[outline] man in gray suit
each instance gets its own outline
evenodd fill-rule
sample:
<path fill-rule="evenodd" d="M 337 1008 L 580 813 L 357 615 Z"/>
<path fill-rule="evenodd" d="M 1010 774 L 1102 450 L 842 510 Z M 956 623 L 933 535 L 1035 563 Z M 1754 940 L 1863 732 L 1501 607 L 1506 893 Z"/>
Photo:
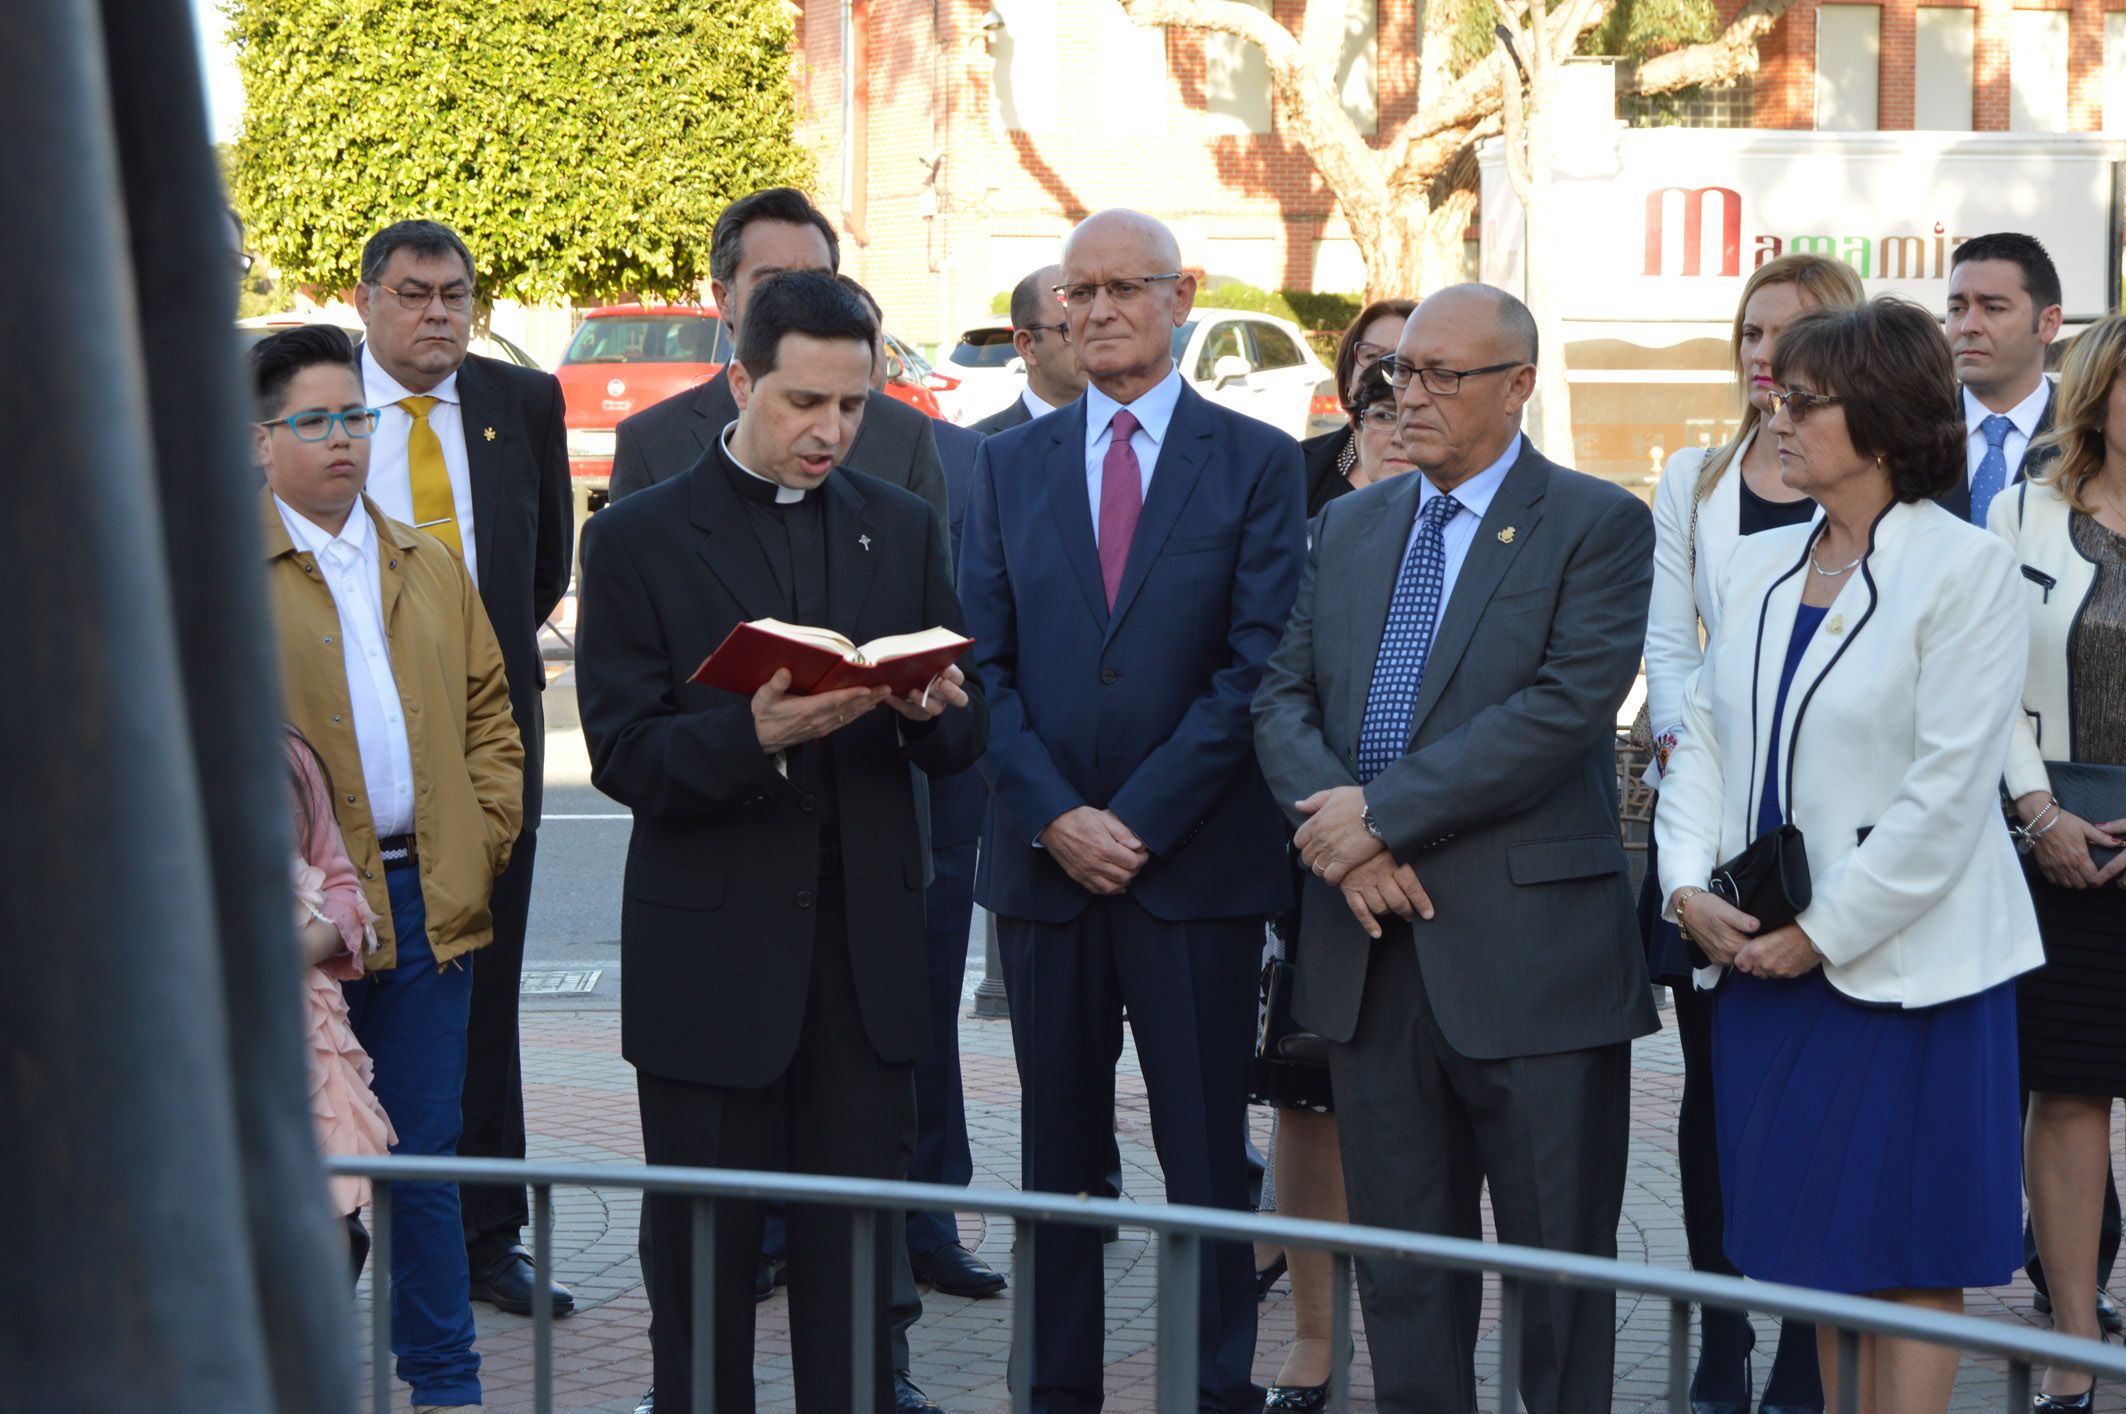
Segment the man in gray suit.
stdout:
<path fill-rule="evenodd" d="M 770 188 L 742 197 L 723 210 L 712 232 L 710 260 L 713 292 L 721 316 L 735 340 L 748 292 L 766 276 L 793 270 L 838 271 L 839 244 L 831 223 L 802 193 L 790 188 Z M 618 426 L 608 494 L 613 501 L 686 470 L 713 448 L 724 429 L 738 418 L 726 369 L 707 382 L 623 419 Z M 932 505 L 942 526 L 947 515 L 947 497 L 930 418 L 891 397 L 877 397 L 868 405 L 858 434 L 843 465 L 916 492 Z"/>
<path fill-rule="evenodd" d="M 1329 1040 L 1352 1221 L 1478 1239 L 1480 1191 L 1488 1185 L 1500 1241 L 1613 1257 L 1626 1174 L 1630 1039 L 1657 1029 L 1618 834 L 1613 755 L 1615 715 L 1637 672 L 1651 583 L 1654 532 L 1647 507 L 1619 488 L 1551 463 L 1521 436 L 1520 417 L 1535 384 L 1536 328 L 1524 305 L 1495 288 L 1465 284 L 1430 295 L 1411 318 L 1389 367 L 1417 476 L 1393 478 L 1330 504 L 1317 519 L 1298 601 L 1254 703 L 1257 751 L 1273 791 L 1301 827 L 1296 841 L 1311 872 L 1302 904 L 1296 1006 L 1301 1021 Z M 1473 1358 L 1482 1285 L 1477 1277 L 1361 1259 L 1358 1272 L 1381 1409 L 1430 1413 L 1475 1410 Z M 1614 1296 L 1536 1287 L 1527 1292 L 1521 1377 L 1526 1406 L 1537 1414 L 1610 1408 Z"/>
<path fill-rule="evenodd" d="M 1010 312 L 1013 328 L 1013 345 L 1025 368 L 1028 383 L 1017 400 L 973 425 L 973 430 L 988 435 L 1014 427 L 1074 402 L 1084 391 L 1088 379 L 1070 340 L 1061 304 L 1052 291 L 1062 278 L 1059 266 L 1049 264 L 1024 277 L 1013 290 Z"/>

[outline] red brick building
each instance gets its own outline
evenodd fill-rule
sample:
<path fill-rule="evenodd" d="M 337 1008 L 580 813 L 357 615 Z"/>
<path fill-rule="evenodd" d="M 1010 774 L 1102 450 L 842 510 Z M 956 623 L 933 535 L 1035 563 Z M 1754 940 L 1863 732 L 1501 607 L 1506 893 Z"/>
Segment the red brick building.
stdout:
<path fill-rule="evenodd" d="M 1105 205 L 1136 205 L 1171 223 L 1192 265 L 1263 287 L 1357 292 L 1364 280 L 1358 253 L 1304 150 L 1281 131 L 1260 56 L 1227 37 L 1135 27 L 1112 0 L 813 0 L 796 4 L 802 135 L 820 156 L 820 201 L 846 230 L 845 267 L 877 293 L 898 332 L 917 343 L 948 343 L 963 326 L 986 320 L 992 296 L 1053 255 L 1075 218 Z M 2126 0 L 1965 0 L 1852 4 L 1799 0 L 1760 46 L 1761 67 L 1754 79 L 1691 105 L 1683 121 L 1702 125 L 1843 129 L 2098 130 L 2107 121 L 2126 130 Z M 1418 6 L 1355 0 L 1337 80 L 1348 112 L 1384 136 L 1414 110 Z M 1288 27 L 1297 25 L 1304 0 L 1255 0 Z M 1741 0 L 1719 0 L 1726 16 Z"/>

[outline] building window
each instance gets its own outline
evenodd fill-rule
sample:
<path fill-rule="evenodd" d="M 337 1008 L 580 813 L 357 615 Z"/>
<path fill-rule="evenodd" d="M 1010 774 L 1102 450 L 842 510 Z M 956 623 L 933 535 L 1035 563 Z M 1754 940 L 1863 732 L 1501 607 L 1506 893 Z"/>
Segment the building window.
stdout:
<path fill-rule="evenodd" d="M 2065 11 L 2013 11 L 2010 35 L 2010 131 L 2061 132 L 2068 130 L 2068 52 L 2069 14 Z"/>
<path fill-rule="evenodd" d="M 1339 94 L 1346 113 L 1361 133 L 1372 135 L 1378 132 L 1377 52 L 1378 0 L 1348 0 L 1344 43 L 1336 76 Z"/>
<path fill-rule="evenodd" d="M 2106 131 L 2126 131 L 2126 12 L 2110 11 L 2104 14 L 2103 73 L 2104 77 L 2102 127 Z"/>
<path fill-rule="evenodd" d="M 1822 4 L 1817 10 L 1816 76 L 1816 128 L 1820 130 L 1866 131 L 1878 128 L 1880 5 Z"/>
<path fill-rule="evenodd" d="M 1976 11 L 1964 8 L 1918 8 L 1916 15 L 1915 72 L 1914 76 L 1915 128 L 1970 131 L 1973 120 L 1974 31 Z"/>
<path fill-rule="evenodd" d="M 1271 97 L 1269 71 L 1260 49 L 1236 37 L 1222 34 L 1206 34 L 1203 39 L 1205 59 L 1204 88 L 1209 130 L 1214 133 L 1265 134 L 1271 131 Z M 1242 0 L 1269 14 L 1272 0 Z"/>
<path fill-rule="evenodd" d="M 1095 108 L 1100 132 L 1113 136 L 1163 133 L 1170 89 L 1165 27 L 1138 25 L 1128 17 L 1118 0 L 1095 0 L 1097 19 L 1094 50 L 1084 60 L 1090 70 L 1090 90 L 1097 94 Z"/>
<path fill-rule="evenodd" d="M 1056 56 L 1059 44 L 1055 5 L 1046 0 L 995 0 L 994 8 L 1005 24 L 991 40 L 994 121 L 1006 131 L 1047 132 L 1058 127 L 1058 92 Z"/>

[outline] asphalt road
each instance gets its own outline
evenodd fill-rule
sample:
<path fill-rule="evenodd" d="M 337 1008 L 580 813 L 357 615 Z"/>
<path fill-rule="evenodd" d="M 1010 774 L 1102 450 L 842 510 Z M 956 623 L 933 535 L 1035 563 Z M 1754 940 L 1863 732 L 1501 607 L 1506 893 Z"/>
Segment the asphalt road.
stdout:
<path fill-rule="evenodd" d="M 526 949 L 526 969 L 601 969 L 598 995 L 611 995 L 619 960 L 621 878 L 630 824 L 628 811 L 591 787 L 589 763 L 576 712 L 573 667 L 551 681 L 545 699 L 547 725 L 545 792 Z"/>

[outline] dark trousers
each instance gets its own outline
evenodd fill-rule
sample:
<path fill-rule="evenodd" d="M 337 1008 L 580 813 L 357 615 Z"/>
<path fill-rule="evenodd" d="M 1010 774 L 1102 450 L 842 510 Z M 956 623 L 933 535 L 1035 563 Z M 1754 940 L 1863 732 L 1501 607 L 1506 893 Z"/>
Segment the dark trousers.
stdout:
<path fill-rule="evenodd" d="M 757 1090 L 719 1087 L 637 1072 L 646 1161 L 650 1163 L 742 1169 L 773 1169 L 779 1140 L 784 1140 L 791 1172 L 892 1178 L 901 1160 L 911 1101 L 910 1066 L 880 1061 L 864 1029 L 846 947 L 845 907 L 839 882 L 822 881 L 812 968 L 797 1053 L 781 1078 Z M 799 1411 L 847 1411 L 853 1392 L 850 1334 L 858 1300 L 869 1305 L 877 1341 L 872 1374 L 881 1412 L 893 1408 L 885 1325 L 891 1225 L 878 1223 L 877 1281 L 872 1292 L 852 1293 L 850 1275 L 851 1216 L 813 1205 L 791 1204 L 787 1211 L 792 1353 Z M 715 1232 L 715 1383 L 717 1408 L 731 1414 L 754 1410 L 754 1278 L 760 1250 L 762 1206 L 727 1199 L 717 1204 Z M 652 1196 L 647 1204 L 654 1385 L 682 1403 L 692 1379 L 691 1210 L 685 1198 Z"/>
<path fill-rule="evenodd" d="M 522 1159 L 527 1153 L 519 1042 L 519 1015 L 521 976 L 537 842 L 536 821 L 529 821 L 513 847 L 510 864 L 496 881 L 490 899 L 494 941 L 474 955 L 467 1058 L 462 1096 L 463 1130 L 458 1150 L 467 1156 Z M 470 1263 L 477 1271 L 518 1243 L 529 1218 L 526 1190 L 522 1186 L 464 1185 L 460 1194 L 463 1235 Z"/>
<path fill-rule="evenodd" d="M 934 878 L 926 893 L 926 935 L 933 1041 L 930 1053 L 914 1065 L 916 1119 L 912 1160 L 908 1176 L 912 1181 L 965 1187 L 972 1181 L 972 1163 L 966 1120 L 957 1028 L 966 969 L 972 915 L 976 841 L 933 849 Z M 911 1212 L 905 1222 L 908 1254 L 921 1255 L 959 1240 L 955 1215 L 941 1212 Z"/>
<path fill-rule="evenodd" d="M 1432 1015 L 1408 925 L 1390 926 L 1374 946 L 1357 1030 L 1349 1043 L 1331 1046 L 1331 1070 L 1352 1222 L 1480 1240 L 1480 1194 L 1487 1184 L 1500 1242 L 1613 1258 L 1624 1189 L 1628 1136 L 1629 1048 L 1623 1043 L 1552 1055 L 1480 1060 L 1460 1055 L 1447 1043 Z M 1463 1414 L 1476 1409 L 1474 1362 L 1482 1290 L 1481 1276 L 1360 1258 L 1357 1268 L 1379 1408 L 1397 1414 Z M 1578 1414 L 1612 1407 L 1615 1294 L 1535 1285 L 1525 1291 L 1522 1398 L 1530 1414 Z"/>
<path fill-rule="evenodd" d="M 1246 1069 L 1252 1046 L 1262 926 L 1257 917 L 1180 923 L 1156 919 L 1126 895 L 1094 899 L 1078 918 L 1063 925 L 999 918 L 999 937 L 1022 1087 L 1023 1183 L 1029 1191 L 1096 1193 L 1106 1177 L 1113 1134 L 1114 1069 L 1125 1006 L 1149 1094 L 1152 1128 L 1169 1202 L 1246 1210 L 1247 1186 L 1243 1146 Z M 1035 1227 L 1033 1370 L 1013 1371 L 1014 1381 L 1031 1379 L 1034 1408 L 1055 1413 L 1101 1409 L 1104 1318 L 1102 1245 L 1097 1227 L 1054 1225 Z M 1204 1411 L 1258 1410 L 1263 1392 L 1250 1381 L 1256 1326 L 1252 1255 L 1244 1243 L 1206 1243 L 1200 1286 L 1199 1404 Z"/>
<path fill-rule="evenodd" d="M 397 953 L 394 968 L 343 984 L 352 1030 L 373 1061 L 373 1089 L 398 1134 L 393 1153 L 443 1157 L 457 1152 L 472 976 L 465 957 L 438 968 L 430 948 L 418 868 L 401 868 L 386 873 Z M 465 1248 L 461 1239 L 457 1185 L 403 1182 L 390 1187 L 392 1340 L 399 1378 L 411 1386 L 416 1404 L 479 1404 L 481 1392 Z"/>

